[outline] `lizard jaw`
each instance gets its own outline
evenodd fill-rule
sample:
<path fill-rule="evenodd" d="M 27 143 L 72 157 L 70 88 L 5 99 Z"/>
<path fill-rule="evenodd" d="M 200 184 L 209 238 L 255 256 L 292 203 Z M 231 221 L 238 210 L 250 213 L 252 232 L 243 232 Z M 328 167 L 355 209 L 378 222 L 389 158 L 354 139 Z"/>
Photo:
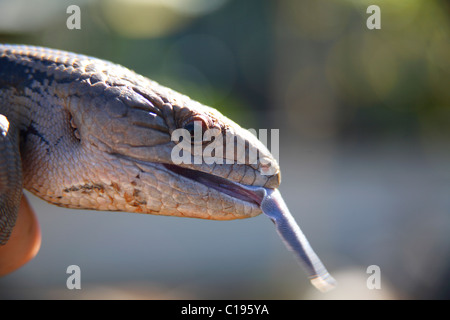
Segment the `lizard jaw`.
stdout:
<path fill-rule="evenodd" d="M 170 171 L 189 179 L 193 180 L 215 190 L 237 199 L 260 206 L 264 196 L 257 192 L 250 190 L 243 185 L 226 179 L 221 177 L 199 171 L 194 170 L 170 164 L 164 164 L 164 167 Z"/>

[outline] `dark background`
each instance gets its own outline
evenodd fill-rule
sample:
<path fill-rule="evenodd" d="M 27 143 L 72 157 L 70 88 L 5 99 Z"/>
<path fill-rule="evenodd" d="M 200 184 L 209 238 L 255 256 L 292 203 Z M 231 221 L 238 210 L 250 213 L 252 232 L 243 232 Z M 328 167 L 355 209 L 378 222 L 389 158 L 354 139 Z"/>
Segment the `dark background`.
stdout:
<path fill-rule="evenodd" d="M 219 110 L 245 128 L 280 129 L 280 162 L 283 180 L 280 191 L 315 250 L 339 283 L 339 288 L 327 294 L 318 294 L 309 284 L 303 272 L 281 242 L 269 220 L 262 216 L 247 220 L 220 222 L 118 213 L 67 210 L 51 206 L 28 194 L 40 220 L 43 236 L 41 251 L 31 263 L 0 280 L 0 298 L 153 299 L 450 299 L 450 87 L 450 26 L 448 1 L 406 1 L 244 0 L 212 0 L 10 1 L 0 0 L 0 42 L 34 44 L 83 53 L 119 63 Z M 73 264 L 81 267 L 82 289 L 73 291 L 66 289 L 66 267 Z M 381 30 L 368 30 L 366 7 L 375 3 L 381 7 Z M 81 30 L 68 30 L 66 9 L 72 3 L 81 7 Z M 369 265 L 379 265 L 381 272 L 381 290 L 369 290 L 366 285 Z"/>

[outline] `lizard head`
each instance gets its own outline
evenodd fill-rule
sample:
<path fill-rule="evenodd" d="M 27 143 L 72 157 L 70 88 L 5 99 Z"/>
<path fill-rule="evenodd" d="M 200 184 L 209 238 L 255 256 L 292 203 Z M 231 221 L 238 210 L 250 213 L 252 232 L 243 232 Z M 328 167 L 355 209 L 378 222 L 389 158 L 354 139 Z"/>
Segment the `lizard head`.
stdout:
<path fill-rule="evenodd" d="M 51 203 L 72 208 L 133 212 L 223 220 L 251 217 L 264 212 L 274 223 L 285 244 L 294 252 L 315 286 L 323 291 L 331 289 L 335 282 L 312 249 L 284 202 L 277 188 L 280 183 L 280 172 L 277 162 L 264 145 L 253 135 L 212 108 L 203 105 L 120 66 L 98 59 L 42 48 L 24 48 L 25 55 L 15 67 L 14 79 L 27 79 L 25 84 L 22 80 L 13 89 L 15 96 L 22 89 L 16 103 L 27 105 L 34 101 L 39 116 L 31 116 L 21 127 L 21 155 L 25 188 Z M 42 110 L 49 111 L 43 117 Z M 27 69 L 31 62 L 32 72 Z"/>
<path fill-rule="evenodd" d="M 126 69 L 116 66 L 113 71 L 110 66 L 102 71 L 94 70 L 89 79 L 79 86 L 79 92 L 71 94 L 66 103 L 70 116 L 70 122 L 79 153 L 75 157 L 84 167 L 83 181 L 71 181 L 63 187 L 62 196 L 70 202 L 69 207 L 84 207 L 101 210 L 114 210 L 224 220 L 251 217 L 261 213 L 259 196 L 248 190 L 246 186 L 277 188 L 280 182 L 280 173 L 278 164 L 266 147 L 255 136 L 215 110 L 141 76 L 137 75 Z"/>

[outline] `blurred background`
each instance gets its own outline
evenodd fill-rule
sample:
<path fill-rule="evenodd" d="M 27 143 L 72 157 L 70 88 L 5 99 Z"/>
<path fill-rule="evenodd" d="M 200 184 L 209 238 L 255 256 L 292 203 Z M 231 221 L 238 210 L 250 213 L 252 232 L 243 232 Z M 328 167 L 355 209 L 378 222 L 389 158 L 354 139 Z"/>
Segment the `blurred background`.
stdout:
<path fill-rule="evenodd" d="M 279 0 L 104 0 L 100 1 L 0 0 L 0 42 L 33 44 L 83 53 L 116 62 L 217 109 L 246 128 L 280 129 L 280 162 L 283 179 L 281 193 L 318 255 L 340 284 L 337 289 L 324 295 L 316 292 L 265 216 L 245 220 L 222 222 L 120 213 L 68 210 L 49 205 L 27 193 L 40 220 L 43 237 L 40 254 L 27 265 L 0 280 L 0 298 L 7 299 L 400 299 L 450 299 L 450 253 L 450 6 L 447 1 Z M 81 30 L 69 30 L 66 26 L 67 6 L 77 4 L 81 10 Z M 381 30 L 369 30 L 366 26 L 367 6 L 377 4 L 381 10 Z M 68 290 L 66 268 L 73 263 L 81 268 L 81 290 Z M 381 271 L 381 289 L 369 290 L 366 284 L 369 265 L 378 265 Z"/>

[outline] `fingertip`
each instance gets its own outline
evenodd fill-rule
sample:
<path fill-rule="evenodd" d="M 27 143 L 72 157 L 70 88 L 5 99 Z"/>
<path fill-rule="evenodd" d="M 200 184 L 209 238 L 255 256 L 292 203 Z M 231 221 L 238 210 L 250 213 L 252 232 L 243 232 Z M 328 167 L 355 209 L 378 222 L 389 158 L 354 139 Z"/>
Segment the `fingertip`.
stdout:
<path fill-rule="evenodd" d="M 3 276 L 16 270 L 34 258 L 40 249 L 41 241 L 41 233 L 37 218 L 26 197 L 23 195 L 21 201 L 15 226 L 9 239 L 7 244 L 0 246 L 0 276 Z"/>

